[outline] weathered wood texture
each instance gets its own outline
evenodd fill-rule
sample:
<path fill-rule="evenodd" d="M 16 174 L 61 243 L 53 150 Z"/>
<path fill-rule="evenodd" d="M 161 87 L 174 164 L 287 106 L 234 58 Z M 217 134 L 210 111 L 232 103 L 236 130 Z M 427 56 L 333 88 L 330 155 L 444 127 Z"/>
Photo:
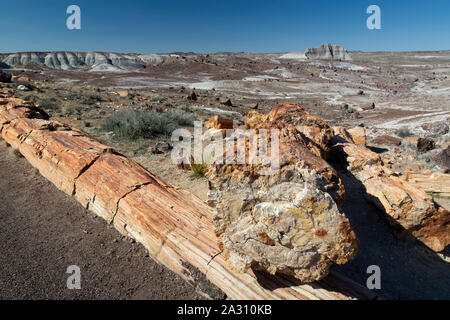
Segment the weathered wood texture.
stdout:
<path fill-rule="evenodd" d="M 44 113 L 20 99 L 8 98 L 10 94 L 2 90 L 0 98 L 0 129 L 2 137 L 14 148 L 18 149 L 29 162 L 45 177 L 66 193 L 75 197 L 84 206 L 114 225 L 122 234 L 132 237 L 145 246 L 153 258 L 189 281 L 196 283 L 211 283 L 219 288 L 231 299 L 347 299 L 351 298 L 370 299 L 378 298 L 369 291 L 342 276 L 333 274 L 320 282 L 308 285 L 299 284 L 296 280 L 262 274 L 255 274 L 251 271 L 244 273 L 238 273 L 232 270 L 227 263 L 218 244 L 212 221 L 213 209 L 189 192 L 170 185 L 153 175 L 137 163 L 118 153 L 88 136 L 84 133 L 67 125 L 47 119 Z"/>
<path fill-rule="evenodd" d="M 407 172 L 405 176 L 405 180 L 413 184 L 417 187 L 428 193 L 437 195 L 443 197 L 450 197 L 450 174 L 441 173 L 437 172 L 423 173 Z"/>

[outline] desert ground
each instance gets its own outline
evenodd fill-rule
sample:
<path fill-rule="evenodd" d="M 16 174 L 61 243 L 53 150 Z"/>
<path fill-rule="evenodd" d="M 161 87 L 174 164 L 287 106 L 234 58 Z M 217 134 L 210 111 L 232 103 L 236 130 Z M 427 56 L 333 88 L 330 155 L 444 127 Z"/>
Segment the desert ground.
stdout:
<path fill-rule="evenodd" d="M 21 63 L 21 55 L 6 71 L 14 75 L 14 81 L 1 87 L 13 89 L 15 96 L 33 102 L 56 119 L 78 128 L 140 163 L 151 172 L 172 184 L 190 191 L 203 200 L 207 201 L 208 181 L 203 175 L 204 165 L 194 166 L 188 170 L 182 170 L 172 163 L 169 150 L 155 150 L 154 146 L 162 142 L 171 142 L 170 135 L 173 129 L 181 127 L 191 130 L 195 119 L 205 121 L 217 115 L 232 119 L 237 127 L 244 127 L 244 117 L 251 109 L 266 113 L 281 102 L 292 102 L 300 105 L 332 126 L 365 127 L 369 148 L 380 154 L 385 164 L 399 176 L 408 171 L 449 173 L 449 160 L 441 155 L 450 138 L 450 51 L 430 52 L 374 53 L 352 52 L 352 61 L 307 60 L 302 53 L 259 54 L 237 53 L 198 54 L 186 53 L 154 55 L 143 68 L 75 68 Z M 383 271 L 383 288 L 376 292 L 387 299 L 450 299 L 450 255 L 448 248 L 441 253 L 432 253 L 421 245 L 396 238 L 377 208 L 364 199 L 360 184 L 336 162 L 335 166 L 343 180 L 348 194 L 343 207 L 361 243 L 360 253 L 356 259 L 342 266 L 332 267 L 365 286 L 367 265 L 379 264 Z M 126 241 L 116 244 L 117 234 L 99 226 L 82 234 L 85 222 L 59 212 L 59 223 L 72 223 L 73 237 L 91 244 L 99 240 L 106 245 L 99 254 L 107 256 L 113 266 L 119 270 L 126 267 L 114 260 L 114 252 L 128 252 L 120 258 L 150 277 L 161 274 L 160 283 L 167 283 L 164 279 L 171 278 L 167 293 L 147 292 L 146 284 L 124 277 L 106 282 L 100 280 L 99 287 L 106 285 L 114 291 L 104 297 L 199 298 L 193 289 L 182 284 L 182 280 L 149 262 L 144 266 L 141 249 Z M 26 220 L 25 210 L 41 211 L 42 219 L 47 220 L 49 214 L 37 204 L 44 202 L 61 203 L 65 211 L 81 216 L 80 207 L 33 175 L 21 159 L 15 164 L 6 148 L 2 146 L 0 167 L 2 202 L 8 204 L 15 214 L 7 219 Z M 37 195 L 22 209 L 10 190 L 34 194 L 43 184 L 52 199 L 43 199 Z M 52 241 L 52 249 L 44 246 L 43 250 L 55 251 L 66 260 L 75 253 L 64 255 L 70 239 L 63 243 Z M 56 239 L 55 235 L 34 216 L 28 230 L 44 230 L 47 239 Z M 437 193 L 433 199 L 441 206 L 450 210 L 450 199 Z M 430 142 L 419 148 L 413 146 L 407 138 L 417 136 Z M 126 281 L 127 292 L 114 288 L 122 281 Z M 19 263 L 9 266 L 11 272 L 19 272 Z M 91 272 L 102 274 L 102 268 L 96 265 Z M 5 178 L 13 166 L 21 169 L 13 168 L 14 178 Z M 23 255 L 28 255 L 28 248 L 16 248 Z M 140 126 L 155 125 L 154 130 L 144 130 Z M 1 255 L 12 254 L 5 245 Z M 0 55 L 0 61 L 7 62 L 8 55 Z M 37 292 L 32 298 L 41 297 L 43 293 Z M 87 251 L 88 258 L 97 253 Z M 8 210 L 2 210 L 2 216 L 8 215 Z M 1 276 L 5 287 L 7 277 Z M 12 296 L 9 291 L 2 296 Z M 93 297 L 89 292 L 84 298 Z M 172 294 L 178 288 L 183 291 Z M 20 232 L 11 232 L 21 237 Z"/>

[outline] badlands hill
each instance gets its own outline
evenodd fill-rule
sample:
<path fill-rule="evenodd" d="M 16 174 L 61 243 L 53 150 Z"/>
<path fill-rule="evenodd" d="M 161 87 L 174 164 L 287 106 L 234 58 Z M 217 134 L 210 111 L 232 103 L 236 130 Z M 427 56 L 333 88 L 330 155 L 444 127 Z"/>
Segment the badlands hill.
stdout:
<path fill-rule="evenodd" d="M 129 53 L 125 54 L 108 52 L 75 52 L 61 51 L 59 52 L 24 52 L 0 54 L 0 69 L 17 68 L 15 69 L 32 68 L 46 68 L 58 70 L 69 70 L 92 71 L 137 71 L 145 69 L 150 66 L 158 66 L 164 64 L 182 64 L 186 62 L 198 60 L 202 56 L 209 57 L 204 61 L 200 61 L 213 64 L 223 62 L 230 58 L 244 57 L 249 58 L 252 54 L 223 52 L 210 55 L 203 55 L 192 53 L 181 53 L 181 52 L 165 54 L 139 54 Z M 315 48 L 310 48 L 304 53 L 290 53 L 282 55 L 278 58 L 285 59 L 303 60 L 307 59 L 312 60 L 316 59 L 327 60 L 351 60 L 351 55 L 342 47 L 328 44 Z M 270 56 L 268 55 L 258 55 L 261 56 Z"/>
<path fill-rule="evenodd" d="M 93 71 L 109 71 L 132 70 L 138 70 L 146 68 L 147 65 L 158 65 L 164 62 L 165 59 L 171 57 L 171 55 L 161 55 L 151 54 L 147 55 L 131 54 L 105 53 L 95 52 L 24 52 L 22 53 L 0 54 L 0 68 L 20 68 L 34 66 L 46 68 L 66 70 L 73 69 L 85 69 Z"/>

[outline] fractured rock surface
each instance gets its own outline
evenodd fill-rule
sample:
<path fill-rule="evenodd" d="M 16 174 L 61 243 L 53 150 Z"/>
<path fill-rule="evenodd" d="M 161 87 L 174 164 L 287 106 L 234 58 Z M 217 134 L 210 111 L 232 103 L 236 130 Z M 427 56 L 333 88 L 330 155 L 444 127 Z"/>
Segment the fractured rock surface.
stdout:
<path fill-rule="evenodd" d="M 246 120 L 246 127 L 256 129 L 280 129 L 279 147 L 280 169 L 269 176 L 264 173 L 265 165 L 211 164 L 206 174 L 210 184 L 209 203 L 216 206 L 217 214 L 214 219 L 216 230 L 229 261 L 238 270 L 243 271 L 251 267 L 264 269 L 273 274 L 278 272 L 292 275 L 305 282 L 312 282 L 323 278 L 328 274 L 330 266 L 334 263 L 342 264 L 355 257 L 358 251 L 359 244 L 347 218 L 340 212 L 338 204 L 343 201 L 345 190 L 336 172 L 320 155 L 326 156 L 329 151 L 326 143 L 332 136 L 332 130 L 324 122 L 308 113 L 301 107 L 290 104 L 282 104 L 266 115 L 251 111 Z M 250 145 L 247 139 L 246 146 L 246 155 L 249 151 Z"/>

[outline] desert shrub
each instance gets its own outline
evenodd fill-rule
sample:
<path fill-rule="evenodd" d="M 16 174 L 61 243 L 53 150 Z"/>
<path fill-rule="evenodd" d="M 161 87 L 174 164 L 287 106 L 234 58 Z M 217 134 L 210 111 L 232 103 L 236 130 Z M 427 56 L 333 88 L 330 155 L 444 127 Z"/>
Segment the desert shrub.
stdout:
<path fill-rule="evenodd" d="M 39 107 L 44 109 L 47 110 L 60 110 L 61 106 L 61 102 L 58 100 L 54 98 L 42 98 L 44 99 L 40 99 L 37 101 L 37 105 L 39 105 Z"/>
<path fill-rule="evenodd" d="M 202 163 L 195 163 L 193 159 L 191 159 L 191 169 L 193 176 L 198 177 L 204 177 L 205 173 L 207 169 L 208 165 L 207 163 L 203 161 Z"/>
<path fill-rule="evenodd" d="M 80 100 L 80 103 L 90 106 L 96 104 L 98 102 L 102 101 L 102 99 L 100 95 L 92 94 L 94 95 L 91 95 L 84 97 Z"/>
<path fill-rule="evenodd" d="M 180 126 L 192 126 L 195 120 L 195 116 L 191 114 L 187 114 L 177 111 L 172 110 L 164 113 L 159 113 L 152 111 L 137 111 L 139 110 L 127 111 L 123 110 L 118 112 L 103 121 L 102 129 L 106 131 L 112 131 L 119 137 L 132 140 L 136 140 L 140 138 L 148 138 L 161 135 L 168 136 L 176 129 Z"/>
<path fill-rule="evenodd" d="M 80 115 L 82 110 L 83 110 L 83 106 L 78 103 L 67 101 L 69 102 L 64 102 L 62 107 L 62 111 L 64 115 Z"/>
<path fill-rule="evenodd" d="M 69 100 L 73 101 L 78 100 L 80 100 L 84 97 L 78 92 L 70 92 L 66 94 L 65 97 Z"/>
<path fill-rule="evenodd" d="M 407 128 L 406 127 L 399 129 L 397 135 L 402 138 L 408 137 L 412 135 L 411 131 Z"/>

